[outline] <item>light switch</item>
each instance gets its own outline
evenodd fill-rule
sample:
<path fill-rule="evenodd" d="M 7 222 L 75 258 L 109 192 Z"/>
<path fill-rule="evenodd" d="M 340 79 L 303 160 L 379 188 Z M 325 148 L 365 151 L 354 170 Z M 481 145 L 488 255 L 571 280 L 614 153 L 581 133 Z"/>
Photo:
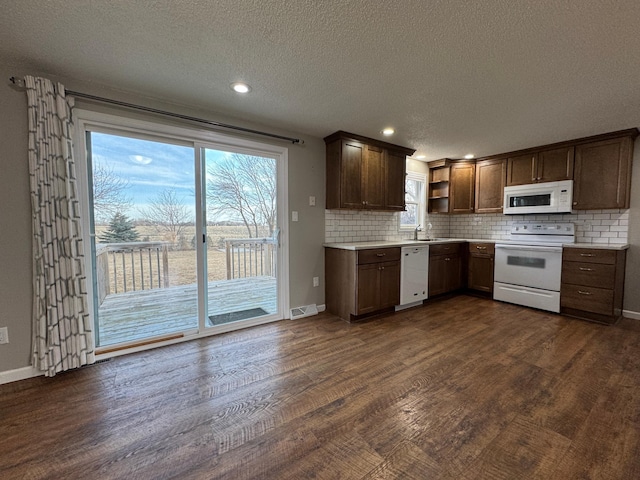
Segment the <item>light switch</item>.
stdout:
<path fill-rule="evenodd" d="M 293 222 L 297 222 L 298 220 L 298 212 L 296 211 L 292 211 L 292 220 Z"/>
<path fill-rule="evenodd" d="M 309 206 L 315 206 L 316 204 L 316 197 L 314 196 L 310 196 L 309 199 Z"/>

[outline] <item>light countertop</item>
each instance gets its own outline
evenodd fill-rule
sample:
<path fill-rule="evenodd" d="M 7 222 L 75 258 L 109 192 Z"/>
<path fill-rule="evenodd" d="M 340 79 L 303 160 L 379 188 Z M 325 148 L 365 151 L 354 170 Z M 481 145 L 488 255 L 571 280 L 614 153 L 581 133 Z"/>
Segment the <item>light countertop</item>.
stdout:
<path fill-rule="evenodd" d="M 362 242 L 340 243 L 327 243 L 323 244 L 324 247 L 348 250 L 357 250 L 381 248 L 399 247 L 425 245 L 446 243 L 467 242 L 466 239 L 448 239 L 438 239 L 430 241 L 401 240 L 393 241 L 387 241 L 383 240 Z"/>
<path fill-rule="evenodd" d="M 603 244 L 581 243 L 575 243 L 573 244 L 564 244 L 563 247 L 568 248 L 582 248 L 597 249 L 620 250 L 626 250 L 631 246 L 628 244 Z"/>
<path fill-rule="evenodd" d="M 507 240 L 473 239 L 445 238 L 439 238 L 434 240 L 428 241 L 403 240 L 391 241 L 380 240 L 375 241 L 340 243 L 327 243 L 323 244 L 324 247 L 348 250 L 359 250 L 381 248 L 399 247 L 462 242 L 487 243 L 514 243 Z M 625 250 L 629 248 L 629 244 L 602 244 L 580 243 L 574 243 L 572 244 L 564 244 L 563 247 L 570 248 L 585 248 L 596 249 Z"/>

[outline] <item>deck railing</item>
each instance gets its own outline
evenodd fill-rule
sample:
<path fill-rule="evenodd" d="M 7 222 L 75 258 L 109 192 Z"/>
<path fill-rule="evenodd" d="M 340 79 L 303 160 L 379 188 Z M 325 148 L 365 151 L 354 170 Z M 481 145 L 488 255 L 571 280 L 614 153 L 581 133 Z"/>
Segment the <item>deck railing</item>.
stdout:
<path fill-rule="evenodd" d="M 276 246 L 277 240 L 271 237 L 265 238 L 257 238 L 235 239 L 225 240 L 227 279 L 242 278 L 257 276 L 276 276 Z"/>
<path fill-rule="evenodd" d="M 98 295 L 100 305 L 106 296 L 112 293 L 122 293 L 130 291 L 143 290 L 158 288 L 165 288 L 169 286 L 168 252 L 168 242 L 127 242 L 125 243 L 96 244 L 96 271 Z"/>

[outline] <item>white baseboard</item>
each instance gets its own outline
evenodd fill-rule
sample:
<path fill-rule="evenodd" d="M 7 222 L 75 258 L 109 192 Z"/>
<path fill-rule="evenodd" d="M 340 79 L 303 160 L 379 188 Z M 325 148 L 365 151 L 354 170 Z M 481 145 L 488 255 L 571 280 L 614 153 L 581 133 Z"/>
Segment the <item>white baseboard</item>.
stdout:
<path fill-rule="evenodd" d="M 39 376 L 44 375 L 44 373 L 39 371 L 31 366 L 21 368 L 2 372 L 0 372 L 0 385 Z"/>
<path fill-rule="evenodd" d="M 623 316 L 626 318 L 628 318 L 636 320 L 640 320 L 640 312 L 638 312 L 627 310 L 623 310 Z"/>
<path fill-rule="evenodd" d="M 317 309 L 319 313 L 324 312 L 326 309 L 326 305 L 324 304 L 320 304 L 322 305 L 317 305 Z"/>

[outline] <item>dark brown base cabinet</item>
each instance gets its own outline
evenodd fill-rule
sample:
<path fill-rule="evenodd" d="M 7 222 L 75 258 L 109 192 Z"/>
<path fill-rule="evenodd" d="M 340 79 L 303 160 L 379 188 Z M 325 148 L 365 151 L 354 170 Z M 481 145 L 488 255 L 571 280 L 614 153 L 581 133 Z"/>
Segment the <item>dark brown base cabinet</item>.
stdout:
<path fill-rule="evenodd" d="M 494 272 L 494 260 L 495 244 L 491 243 L 481 243 L 469 242 L 468 272 L 467 289 L 489 294 L 493 294 Z"/>
<path fill-rule="evenodd" d="M 561 313 L 572 316 L 608 324 L 614 324 L 622 314 L 626 254 L 626 250 L 595 249 L 583 248 L 564 248 L 563 255 L 561 293 Z"/>
<path fill-rule="evenodd" d="M 400 303 L 400 263 L 401 249 L 391 248 L 370 249 L 357 251 L 331 248 L 325 248 L 326 307 L 329 312 L 347 321 L 353 321 L 361 317 L 391 308 Z"/>
<path fill-rule="evenodd" d="M 401 249 L 397 247 L 359 250 L 350 250 L 335 248 L 325 248 L 326 305 L 329 312 L 347 321 L 354 321 L 392 308 L 400 303 L 400 267 Z M 562 276 L 560 301 L 562 314 L 607 324 L 613 324 L 622 316 L 626 250 L 606 248 L 563 248 Z M 461 290 L 466 286 L 468 290 L 491 296 L 493 291 L 495 244 L 490 242 L 439 243 L 429 246 L 429 298 Z"/>
<path fill-rule="evenodd" d="M 464 287 L 463 272 L 464 263 L 463 252 L 463 243 L 445 243 L 447 244 L 430 245 L 429 252 L 429 297 L 452 292 L 460 289 Z"/>

